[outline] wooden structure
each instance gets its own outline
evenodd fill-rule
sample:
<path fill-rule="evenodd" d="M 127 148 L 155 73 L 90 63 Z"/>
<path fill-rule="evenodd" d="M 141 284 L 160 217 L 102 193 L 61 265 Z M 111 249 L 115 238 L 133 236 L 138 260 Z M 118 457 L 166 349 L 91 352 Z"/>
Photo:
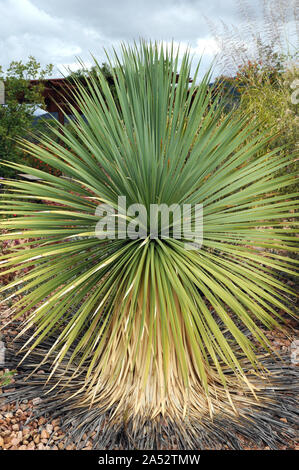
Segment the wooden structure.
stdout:
<path fill-rule="evenodd" d="M 73 100 L 71 91 L 76 89 L 76 85 L 66 78 L 58 78 L 56 79 L 51 79 L 43 80 L 44 89 L 43 94 L 45 102 L 46 107 L 46 111 L 57 117 L 57 118 L 61 124 L 64 124 L 64 115 L 62 109 L 66 114 L 71 115 L 71 111 L 68 105 L 70 102 L 80 113 L 80 109 L 77 103 Z M 38 84 L 42 82 L 36 80 L 31 80 L 29 85 L 33 86 Z M 107 77 L 108 82 L 111 86 L 113 83 L 113 77 Z M 176 78 L 176 82 L 178 81 L 179 75 L 177 74 Z M 191 83 L 193 79 L 189 78 L 189 83 Z"/>
<path fill-rule="evenodd" d="M 58 78 L 54 79 L 47 79 L 42 81 L 36 80 L 30 80 L 30 86 L 38 85 L 38 84 L 42 83 L 44 87 L 43 94 L 46 107 L 46 111 L 54 116 L 58 119 L 61 124 L 64 124 L 65 119 L 62 110 L 67 114 L 71 115 L 72 113 L 69 107 L 68 103 L 75 107 L 76 110 L 80 112 L 78 105 L 74 100 L 72 96 L 72 90 L 76 90 L 76 84 L 67 78 Z M 108 82 L 111 86 L 113 83 L 113 77 L 107 77 Z M 176 82 L 178 81 L 179 75 L 177 74 L 176 78 Z M 189 83 L 193 82 L 191 78 L 189 78 Z"/>
<path fill-rule="evenodd" d="M 61 124 L 64 124 L 64 117 L 63 110 L 66 114 L 71 115 L 72 113 L 68 103 L 71 103 L 80 113 L 80 109 L 72 97 L 71 91 L 75 88 L 75 85 L 71 83 L 69 79 L 63 78 L 58 78 L 56 79 L 51 79 L 43 80 L 42 82 L 44 86 L 43 95 L 47 112 L 51 114 L 57 118 Z M 31 80 L 29 85 L 33 86 L 39 84 L 40 84 L 40 80 Z"/>

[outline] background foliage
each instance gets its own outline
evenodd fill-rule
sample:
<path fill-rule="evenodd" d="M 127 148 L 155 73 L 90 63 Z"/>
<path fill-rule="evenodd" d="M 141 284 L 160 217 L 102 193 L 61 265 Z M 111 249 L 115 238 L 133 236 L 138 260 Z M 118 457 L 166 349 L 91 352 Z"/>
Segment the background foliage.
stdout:
<path fill-rule="evenodd" d="M 209 20 L 210 27 L 221 50 L 218 59 L 218 68 L 221 72 L 215 83 L 222 88 L 222 93 L 226 93 L 226 112 L 235 109 L 237 119 L 241 119 L 245 116 L 257 125 L 256 133 L 264 133 L 271 138 L 267 145 L 268 151 L 278 147 L 284 147 L 282 151 L 289 163 L 288 167 L 277 173 L 298 172 L 299 167 L 297 163 L 299 135 L 299 105 L 292 101 L 291 96 L 294 90 L 292 87 L 299 78 L 298 58 L 299 42 L 298 26 L 299 22 L 299 4 L 295 1 L 286 2 L 282 0 L 275 2 L 268 0 L 263 1 L 262 15 L 260 17 L 250 3 L 245 0 L 240 0 L 236 2 L 242 24 L 241 28 L 224 24 L 219 29 Z M 290 24 L 296 25 L 293 29 L 288 28 Z M 297 188 L 294 183 L 293 189 Z"/>
<path fill-rule="evenodd" d="M 52 73 L 53 65 L 50 64 L 43 68 L 40 64 L 34 57 L 30 56 L 27 62 L 17 61 L 12 61 L 8 69 L 4 72 L 0 65 L 0 80 L 3 80 L 5 85 L 5 106 L 0 106 L 0 160 L 8 160 L 12 162 L 26 162 L 35 166 L 39 165 L 38 159 L 34 160 L 29 157 L 25 156 L 16 143 L 16 139 L 20 137 L 30 138 L 36 118 L 34 113 L 38 107 L 44 109 L 43 84 L 41 83 L 33 87 L 29 87 L 29 80 L 42 80 Z M 1 166 L 0 173 L 1 177 L 11 177 L 15 175 L 14 170 Z M 35 132 L 41 132 L 47 129 L 42 120 L 38 120 L 38 122 L 35 126 Z"/>

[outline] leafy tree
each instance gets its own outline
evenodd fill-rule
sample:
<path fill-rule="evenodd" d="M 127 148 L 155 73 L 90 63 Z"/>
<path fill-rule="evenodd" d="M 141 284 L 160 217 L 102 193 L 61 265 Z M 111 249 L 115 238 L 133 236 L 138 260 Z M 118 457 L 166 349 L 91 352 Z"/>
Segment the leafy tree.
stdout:
<path fill-rule="evenodd" d="M 17 61 L 12 61 L 5 73 L 0 65 L 0 80 L 3 80 L 5 85 L 5 106 L 0 106 L 0 160 L 7 160 L 15 162 L 26 159 L 23 153 L 17 146 L 16 139 L 20 137 L 28 137 L 35 119 L 34 111 L 39 107 L 44 109 L 43 86 L 42 82 L 34 86 L 29 86 L 29 80 L 42 80 L 52 73 L 53 65 L 50 64 L 43 68 L 40 64 L 34 57 L 30 56 L 27 62 Z M 1 176 L 14 176 L 14 171 L 3 166 L 1 168 Z M 34 129 L 38 131 L 44 130 L 44 126 L 40 122 L 39 126 Z"/>

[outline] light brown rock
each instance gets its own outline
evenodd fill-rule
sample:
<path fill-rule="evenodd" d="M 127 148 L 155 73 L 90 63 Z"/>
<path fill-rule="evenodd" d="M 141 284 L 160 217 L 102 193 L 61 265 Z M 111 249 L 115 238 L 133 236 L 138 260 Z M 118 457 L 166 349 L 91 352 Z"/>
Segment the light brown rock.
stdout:
<path fill-rule="evenodd" d="M 20 442 L 21 440 L 19 438 L 15 437 L 11 439 L 11 445 L 13 446 L 17 446 Z"/>
<path fill-rule="evenodd" d="M 41 398 L 39 397 L 37 397 L 32 400 L 32 404 L 35 406 L 39 404 L 40 402 L 41 404 Z"/>
<path fill-rule="evenodd" d="M 47 424 L 46 427 L 46 431 L 50 434 L 51 434 L 53 430 L 53 426 L 51 424 Z"/>
<path fill-rule="evenodd" d="M 41 434 L 41 439 L 47 439 L 49 438 L 49 434 L 46 429 L 42 429 Z"/>

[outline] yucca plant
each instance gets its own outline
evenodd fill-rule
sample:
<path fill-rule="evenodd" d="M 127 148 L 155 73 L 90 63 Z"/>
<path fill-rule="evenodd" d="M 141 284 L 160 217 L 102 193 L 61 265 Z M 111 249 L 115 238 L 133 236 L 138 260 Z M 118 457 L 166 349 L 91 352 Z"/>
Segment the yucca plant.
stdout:
<path fill-rule="evenodd" d="M 168 429 L 174 429 L 178 445 L 196 446 L 200 440 L 208 446 L 226 437 L 231 425 L 251 437 L 259 422 L 253 411 L 269 426 L 268 410 L 276 414 L 285 386 L 268 370 L 276 370 L 273 361 L 257 352 L 271 353 L 271 346 L 265 334 L 267 328 L 281 328 L 282 312 L 293 314 L 289 299 L 293 292 L 276 277 L 275 272 L 292 273 L 294 261 L 286 255 L 294 249 L 296 194 L 277 195 L 276 191 L 293 183 L 294 175 L 272 177 L 277 170 L 285 168 L 289 161 L 275 151 L 262 154 L 268 140 L 246 121 L 238 121 L 230 114 L 224 120 L 220 101 L 211 98 L 211 71 L 198 81 L 198 66 L 190 85 L 191 63 L 188 50 L 180 59 L 173 49 L 143 42 L 132 47 L 123 45 L 121 58 L 116 53 L 111 67 L 118 99 L 117 105 L 95 59 L 95 74 L 77 83 L 76 100 L 85 118 L 72 108 L 75 120 L 59 134 L 60 143 L 52 141 L 45 135 L 39 144 L 23 141 L 20 146 L 30 155 L 38 158 L 65 175 L 60 177 L 22 165 L 10 164 L 17 171 L 39 177 L 38 181 L 5 180 L 6 192 L 2 197 L 1 213 L 8 216 L 0 225 L 8 232 L 0 236 L 3 240 L 35 238 L 34 246 L 15 248 L 13 254 L 1 256 L 2 275 L 30 267 L 21 277 L 1 289 L 1 293 L 8 291 L 10 300 L 18 296 L 11 313 L 12 321 L 23 318 L 17 343 L 22 361 L 19 371 L 22 394 L 45 395 L 44 409 L 66 413 L 74 431 L 97 429 L 101 436 L 101 445 L 113 445 L 120 429 L 126 430 L 127 446 L 158 446 L 157 441 L 172 441 Z M 200 249 L 189 250 L 188 239 L 164 238 L 161 232 L 153 239 L 149 229 L 144 238 L 114 237 L 110 231 L 105 239 L 95 235 L 96 224 L 101 220 L 96 208 L 106 203 L 116 210 L 120 196 L 125 196 L 127 205 L 140 203 L 150 212 L 150 204 L 203 204 L 203 242 Z M 128 226 L 135 217 L 116 214 L 114 224 Z M 293 397 L 284 399 L 284 409 L 292 423 Z M 286 425 L 278 420 L 278 429 L 287 432 Z M 34 370 L 40 366 L 44 374 L 35 375 Z M 170 222 L 170 233 L 174 231 L 174 222 Z M 264 440 L 276 441 L 270 434 Z M 284 372 L 287 382 L 291 372 Z M 252 159 L 259 151 L 261 158 Z"/>

